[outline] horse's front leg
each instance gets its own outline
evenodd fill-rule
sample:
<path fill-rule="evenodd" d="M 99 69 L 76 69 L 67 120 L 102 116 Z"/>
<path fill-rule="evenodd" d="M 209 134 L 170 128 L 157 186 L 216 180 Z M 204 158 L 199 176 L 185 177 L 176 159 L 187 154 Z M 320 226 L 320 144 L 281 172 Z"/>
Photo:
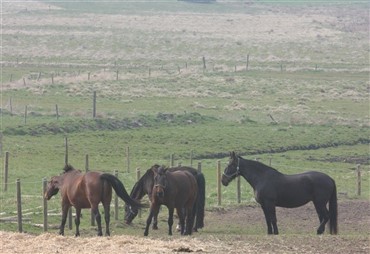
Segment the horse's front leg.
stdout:
<path fill-rule="evenodd" d="M 153 220 L 153 224 L 152 229 L 154 230 L 158 230 L 158 214 L 156 216 L 155 214 Z"/>
<path fill-rule="evenodd" d="M 277 235 L 278 233 L 277 221 L 276 216 L 276 212 L 275 205 L 271 204 L 264 204 L 263 203 L 262 208 L 264 212 L 266 222 L 268 231 L 268 234 L 273 234 Z"/>
<path fill-rule="evenodd" d="M 169 213 L 168 222 L 169 229 L 168 234 L 171 235 L 172 235 L 173 218 L 174 208 L 170 207 L 172 208 L 169 207 L 168 209 Z"/>
<path fill-rule="evenodd" d="M 59 229 L 59 233 L 60 235 L 64 235 L 64 230 L 67 218 L 68 212 L 71 206 L 69 205 L 71 204 L 62 204 L 62 217 L 61 224 Z"/>
<path fill-rule="evenodd" d="M 146 222 L 146 227 L 144 232 L 144 236 L 148 236 L 149 228 L 152 221 L 153 217 L 155 213 L 153 208 L 151 208 L 150 211 L 149 215 Z"/>
<path fill-rule="evenodd" d="M 80 236 L 79 228 L 80 222 L 81 212 L 81 208 L 76 208 L 76 215 L 75 219 L 76 231 L 75 236 L 77 236 L 75 237 Z"/>

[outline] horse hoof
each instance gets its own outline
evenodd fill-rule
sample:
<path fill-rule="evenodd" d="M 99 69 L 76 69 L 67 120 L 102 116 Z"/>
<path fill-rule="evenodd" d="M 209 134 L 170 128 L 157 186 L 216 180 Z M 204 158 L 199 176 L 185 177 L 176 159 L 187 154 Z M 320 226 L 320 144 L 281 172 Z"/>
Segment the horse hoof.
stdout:
<path fill-rule="evenodd" d="M 158 230 L 158 227 L 157 226 L 153 226 L 152 229 L 154 230 Z"/>

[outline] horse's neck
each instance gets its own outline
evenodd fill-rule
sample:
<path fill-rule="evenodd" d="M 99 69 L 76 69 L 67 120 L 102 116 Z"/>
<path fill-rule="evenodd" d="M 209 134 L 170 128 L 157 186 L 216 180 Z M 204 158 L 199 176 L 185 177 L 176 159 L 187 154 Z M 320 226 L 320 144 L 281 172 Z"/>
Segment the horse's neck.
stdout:
<path fill-rule="evenodd" d="M 144 196 L 146 194 L 150 195 L 150 194 L 152 191 L 154 184 L 154 177 L 152 173 L 153 172 L 148 172 L 143 178 L 141 190 L 142 193 L 140 194 Z"/>
<path fill-rule="evenodd" d="M 240 169 L 240 173 L 253 188 L 264 179 L 266 174 L 272 173 L 276 173 L 279 174 L 279 172 L 271 168 L 271 169 L 266 166 L 260 165 L 253 161 L 247 160 L 241 160 L 239 165 Z"/>

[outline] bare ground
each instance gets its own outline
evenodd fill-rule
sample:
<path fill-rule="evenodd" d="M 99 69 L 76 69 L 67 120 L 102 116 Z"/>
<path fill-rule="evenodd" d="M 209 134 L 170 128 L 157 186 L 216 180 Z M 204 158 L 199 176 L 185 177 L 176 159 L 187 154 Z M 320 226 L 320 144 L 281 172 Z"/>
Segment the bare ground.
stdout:
<path fill-rule="evenodd" d="M 69 236 L 63 237 L 53 233 L 42 234 L 37 236 L 28 234 L 13 233 L 0 231 L 1 253 L 115 253 L 119 252 L 128 253 L 165 253 L 188 252 L 211 253 L 369 253 L 369 236 L 370 220 L 369 209 L 370 203 L 366 201 L 352 200 L 339 201 L 339 235 L 335 236 L 327 234 L 320 236 L 315 235 L 317 220 L 313 205 L 308 205 L 294 209 L 277 209 L 280 232 L 280 236 L 265 236 L 265 224 L 262 212 L 257 205 L 241 206 L 236 208 L 222 209 L 213 209 L 206 212 L 206 227 L 198 233 L 194 233 L 192 237 L 183 237 L 176 235 L 168 237 L 159 230 L 157 234 L 152 231 L 149 237 L 122 235 L 114 235 L 110 237 L 81 237 L 77 238 Z M 160 222 L 160 227 L 165 228 L 166 223 Z M 138 222 L 137 226 L 141 229 L 142 225 Z"/>

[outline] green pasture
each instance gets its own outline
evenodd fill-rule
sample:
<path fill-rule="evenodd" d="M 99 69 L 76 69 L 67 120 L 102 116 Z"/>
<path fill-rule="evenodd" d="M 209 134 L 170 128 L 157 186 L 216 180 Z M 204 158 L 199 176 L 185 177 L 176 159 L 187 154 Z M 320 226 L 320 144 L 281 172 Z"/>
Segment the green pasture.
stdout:
<path fill-rule="evenodd" d="M 329 174 L 337 183 L 339 199 L 370 199 L 369 170 L 369 74 L 368 27 L 366 21 L 368 3 L 340 1 L 267 1 L 256 1 L 252 5 L 239 1 L 198 4 L 181 1 L 117 1 L 109 3 L 93 1 L 40 1 L 47 4 L 38 8 L 22 3 L 25 8 L 4 6 L 2 43 L 1 96 L 1 137 L 0 164 L 5 166 L 5 152 L 9 153 L 8 191 L 4 191 L 4 166 L 1 173 L 0 218 L 16 216 L 16 179 L 21 179 L 24 231 L 38 234 L 43 230 L 35 224 L 42 224 L 42 180 L 61 173 L 65 160 L 65 137 L 68 139 L 68 162 L 84 171 L 86 155 L 89 155 L 89 169 L 113 173 L 115 169 L 129 192 L 136 181 L 136 169 L 140 168 L 142 173 L 155 163 L 169 165 L 172 154 L 176 164 L 197 166 L 200 161 L 206 180 L 206 210 L 211 211 L 229 206 L 254 205 L 253 191 L 246 181 L 241 180 L 242 204 L 237 204 L 235 180 L 227 188 L 222 186 L 222 205 L 217 205 L 217 164 L 220 160 L 222 171 L 227 164 L 229 151 L 235 151 L 247 159 L 257 159 L 287 174 L 316 170 Z M 261 19 L 268 14 L 277 19 L 278 14 L 306 18 L 297 28 L 283 18 L 269 27 L 254 30 L 256 34 L 229 34 L 233 27 L 238 27 L 244 15 Z M 112 220 L 112 234 L 124 233 L 142 235 L 143 231 L 123 225 L 123 203 L 120 202 L 119 221 Z M 59 194 L 48 202 L 50 216 L 49 225 L 60 224 Z M 80 234 L 96 234 L 89 226 L 89 211 L 84 211 Z M 357 196 L 357 167 L 362 171 L 362 194 Z M 17 231 L 16 223 L 0 223 L 1 230 Z M 96 118 L 92 117 L 94 91 L 97 95 Z M 265 234 L 264 228 L 250 228 L 248 233 Z M 147 215 L 147 208 L 137 223 L 142 227 Z M 293 26 L 286 28 L 278 22 L 289 23 Z M 233 232 L 241 232 L 240 228 L 233 226 Z M 306 16 L 305 11 L 318 15 Z M 129 146 L 129 162 L 126 154 Z M 167 212 L 161 214 L 163 220 Z"/>

